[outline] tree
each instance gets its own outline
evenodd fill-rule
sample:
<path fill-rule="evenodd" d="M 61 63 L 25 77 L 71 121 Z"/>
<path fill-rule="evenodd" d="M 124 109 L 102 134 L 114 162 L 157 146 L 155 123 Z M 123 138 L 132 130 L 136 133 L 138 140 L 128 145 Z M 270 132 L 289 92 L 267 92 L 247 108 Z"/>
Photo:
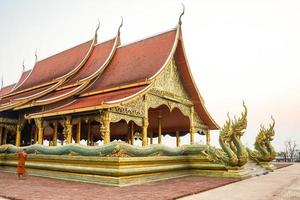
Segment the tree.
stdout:
<path fill-rule="evenodd" d="M 279 157 L 278 161 L 282 161 L 287 162 L 287 153 L 285 151 L 281 151 L 276 154 L 279 156 Z"/>
<path fill-rule="evenodd" d="M 293 141 L 290 139 L 286 141 L 285 144 L 285 152 L 289 161 L 293 162 L 294 160 L 296 148 L 297 146 L 296 141 Z"/>

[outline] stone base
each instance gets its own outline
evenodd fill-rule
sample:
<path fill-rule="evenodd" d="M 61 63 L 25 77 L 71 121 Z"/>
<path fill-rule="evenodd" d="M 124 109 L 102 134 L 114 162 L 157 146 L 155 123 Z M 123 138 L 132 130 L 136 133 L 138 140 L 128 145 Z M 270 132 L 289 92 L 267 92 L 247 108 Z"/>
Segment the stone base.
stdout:
<path fill-rule="evenodd" d="M 85 156 L 49 155 L 29 154 L 26 163 L 26 167 L 30 175 L 46 177 L 72 181 L 76 181 L 83 182 L 100 184 L 118 186 L 124 186 L 179 177 L 199 175 L 199 176 L 226 177 L 244 179 L 252 176 L 252 171 L 246 168 L 240 168 L 236 167 L 230 168 L 220 164 L 216 164 L 199 155 L 177 156 L 162 156 L 140 157 L 99 157 Z M 13 154 L 0 154 L 0 171 L 15 172 L 17 161 L 17 157 Z"/>

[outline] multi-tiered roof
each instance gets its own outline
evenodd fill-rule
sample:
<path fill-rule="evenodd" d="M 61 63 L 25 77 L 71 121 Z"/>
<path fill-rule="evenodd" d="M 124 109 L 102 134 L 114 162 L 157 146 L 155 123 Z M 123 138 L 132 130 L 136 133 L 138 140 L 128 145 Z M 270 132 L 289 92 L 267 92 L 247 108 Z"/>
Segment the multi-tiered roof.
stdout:
<path fill-rule="evenodd" d="M 169 31 L 129 44 L 122 46 L 120 44 L 120 29 L 114 38 L 105 42 L 97 43 L 97 31 L 92 40 L 83 43 L 57 54 L 43 60 L 37 61 L 32 70 L 24 72 L 17 83 L 0 89 L 0 113 L 22 110 L 27 118 L 47 117 L 65 114 L 76 113 L 117 106 L 130 101 L 135 97 L 146 93 L 149 89 L 158 75 L 163 71 L 170 59 L 174 59 L 185 88 L 192 100 L 198 115 L 210 129 L 217 129 L 218 127 L 205 108 L 204 103 L 197 89 L 189 69 L 184 50 L 181 29 L 181 23 L 177 27 Z"/>

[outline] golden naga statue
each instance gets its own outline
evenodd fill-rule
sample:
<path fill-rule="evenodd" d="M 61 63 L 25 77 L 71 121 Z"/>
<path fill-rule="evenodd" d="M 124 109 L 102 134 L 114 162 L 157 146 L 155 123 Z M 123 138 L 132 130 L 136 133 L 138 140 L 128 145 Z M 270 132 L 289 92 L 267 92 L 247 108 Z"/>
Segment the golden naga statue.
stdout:
<path fill-rule="evenodd" d="M 275 159 L 276 155 L 276 154 L 275 150 L 271 144 L 271 142 L 274 138 L 275 133 L 274 129 L 275 125 L 275 121 L 273 117 L 271 116 L 273 123 L 268 126 L 270 127 L 266 129 L 263 125 L 261 125 L 259 133 L 256 138 L 256 140 L 254 144 L 256 151 L 253 151 L 249 149 L 247 149 L 251 158 L 256 161 L 259 162 L 269 162 Z"/>
<path fill-rule="evenodd" d="M 241 118 L 240 116 L 237 120 L 236 116 L 233 121 L 231 120 L 229 115 L 228 114 L 228 119 L 225 124 L 221 129 L 219 137 L 219 141 L 220 145 L 225 153 L 225 154 L 222 159 L 224 163 L 230 166 L 242 166 L 246 164 L 248 160 L 248 153 L 245 147 L 242 143 L 240 139 L 243 135 L 247 126 L 247 108 L 244 102 L 243 101 L 244 112 L 241 113 Z"/>

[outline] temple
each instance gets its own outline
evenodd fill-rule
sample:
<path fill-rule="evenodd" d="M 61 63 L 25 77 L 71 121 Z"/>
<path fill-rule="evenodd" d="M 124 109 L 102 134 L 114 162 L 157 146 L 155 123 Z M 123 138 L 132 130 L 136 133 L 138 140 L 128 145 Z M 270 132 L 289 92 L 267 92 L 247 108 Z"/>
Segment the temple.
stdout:
<path fill-rule="evenodd" d="M 182 12 L 177 26 L 171 30 L 125 45 L 121 45 L 121 32 L 122 22 L 114 38 L 101 43 L 97 42 L 98 26 L 92 39 L 62 52 L 42 60 L 37 60 L 32 70 L 24 71 L 16 83 L 0 89 L 0 170 L 11 172 L 16 164 L 14 153 L 23 148 L 29 153 L 27 164 L 32 175 L 120 186 L 156 180 L 191 175 L 199 175 L 246 178 L 251 175 L 243 166 L 248 162 L 248 154 L 240 139 L 247 125 L 247 107 L 240 118 L 229 119 L 221 130 L 219 138 L 221 149 L 210 146 L 210 130 L 216 130 L 220 128 L 209 114 L 192 76 L 185 53 L 181 25 Z M 169 135 L 176 138 L 176 147 L 171 148 L 162 144 L 163 135 Z M 205 135 L 207 144 L 195 144 L 195 134 Z M 190 138 L 190 145 L 180 145 L 180 138 L 188 134 Z M 249 151 L 253 160 L 261 155 L 256 152 Z M 136 139 L 141 139 L 142 147 L 135 146 Z M 153 138 L 158 138 L 155 145 Z"/>
<path fill-rule="evenodd" d="M 50 145 L 56 146 L 58 141 L 62 144 L 79 143 L 83 139 L 87 141 L 87 145 L 93 145 L 96 141 L 103 140 L 104 145 L 114 140 L 122 140 L 134 145 L 134 138 L 137 134 L 141 138 L 143 146 L 153 143 L 153 137 L 158 137 L 158 143 L 162 143 L 162 134 L 168 134 L 177 138 L 177 145 L 180 146 L 180 136 L 190 133 L 190 143 L 194 144 L 195 132 L 206 136 L 209 145 L 210 131 L 219 128 L 206 110 L 204 102 L 197 89 L 189 69 L 184 50 L 181 28 L 179 24 L 177 27 L 169 31 L 124 46 L 120 46 L 120 29 L 114 38 L 105 42 L 97 43 L 97 31 L 91 40 L 43 60 L 37 61 L 32 70 L 24 71 L 17 83 L 3 88 L 0 92 L 0 123 L 1 129 L 0 138 L 1 144 L 14 144 L 18 146 L 25 146 L 38 143 L 42 145 L 44 140 L 48 140 Z"/>

